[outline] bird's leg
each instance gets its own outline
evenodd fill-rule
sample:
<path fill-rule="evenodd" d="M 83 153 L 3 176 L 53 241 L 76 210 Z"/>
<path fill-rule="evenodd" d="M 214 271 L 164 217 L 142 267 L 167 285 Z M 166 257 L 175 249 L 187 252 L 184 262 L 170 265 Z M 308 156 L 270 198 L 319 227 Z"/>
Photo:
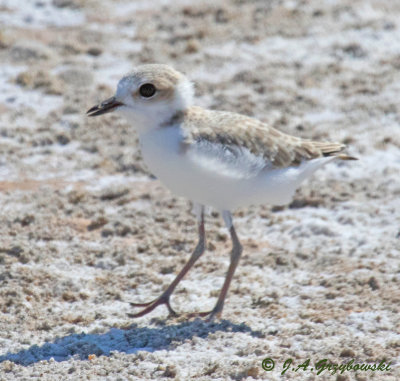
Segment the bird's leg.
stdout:
<path fill-rule="evenodd" d="M 197 213 L 198 221 L 198 230 L 199 238 L 198 243 L 189 260 L 182 269 L 171 284 L 168 287 L 159 297 L 152 301 L 147 303 L 131 303 L 132 306 L 137 307 L 146 307 L 141 311 L 135 314 L 129 314 L 130 317 L 140 317 L 145 315 L 149 313 L 153 310 L 158 306 L 164 304 L 166 305 L 168 309 L 170 314 L 176 316 L 177 314 L 172 308 L 169 301 L 171 295 L 179 283 L 189 270 L 205 251 L 205 239 L 204 216 L 204 207 L 196 204 L 195 208 Z"/>
<path fill-rule="evenodd" d="M 202 317 L 209 315 L 209 320 L 212 320 L 215 316 L 220 317 L 223 309 L 224 301 L 226 297 L 231 281 L 243 250 L 242 246 L 239 241 L 234 227 L 232 221 L 231 213 L 225 210 L 222 214 L 227 227 L 230 233 L 233 246 L 231 252 L 231 259 L 227 274 L 216 304 L 211 311 L 188 314 L 191 317 L 199 316 Z"/>

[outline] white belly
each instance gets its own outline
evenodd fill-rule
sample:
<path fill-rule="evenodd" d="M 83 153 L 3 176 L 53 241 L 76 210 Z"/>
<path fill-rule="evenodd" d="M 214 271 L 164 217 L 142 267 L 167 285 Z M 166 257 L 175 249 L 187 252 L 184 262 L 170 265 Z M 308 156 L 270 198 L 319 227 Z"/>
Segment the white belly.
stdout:
<path fill-rule="evenodd" d="M 264 204 L 281 205 L 290 202 L 295 190 L 304 179 L 308 177 L 317 169 L 334 158 L 333 157 L 317 159 L 304 163 L 298 167 L 293 167 L 285 169 L 263 169 L 249 170 L 249 165 L 243 165 L 243 160 L 238 160 L 238 163 L 230 163 L 221 165 L 217 162 L 218 158 L 208 162 L 205 154 L 199 155 L 198 150 L 191 150 L 183 151 L 180 144 L 181 136 L 179 127 L 165 127 L 140 134 L 139 139 L 144 160 L 150 171 L 174 193 L 201 204 L 212 206 L 220 210 L 232 210 L 238 207 L 254 204 Z"/>

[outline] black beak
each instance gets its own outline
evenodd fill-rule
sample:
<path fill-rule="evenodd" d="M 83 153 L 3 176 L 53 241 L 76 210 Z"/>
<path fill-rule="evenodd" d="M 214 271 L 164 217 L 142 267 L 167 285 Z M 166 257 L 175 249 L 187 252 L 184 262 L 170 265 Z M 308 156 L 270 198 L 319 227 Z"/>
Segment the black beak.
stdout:
<path fill-rule="evenodd" d="M 111 112 L 117 108 L 123 105 L 125 105 L 121 102 L 117 101 L 115 97 L 114 96 L 110 98 L 109 98 L 101 103 L 91 108 L 87 111 L 87 115 L 90 117 L 96 116 Z"/>

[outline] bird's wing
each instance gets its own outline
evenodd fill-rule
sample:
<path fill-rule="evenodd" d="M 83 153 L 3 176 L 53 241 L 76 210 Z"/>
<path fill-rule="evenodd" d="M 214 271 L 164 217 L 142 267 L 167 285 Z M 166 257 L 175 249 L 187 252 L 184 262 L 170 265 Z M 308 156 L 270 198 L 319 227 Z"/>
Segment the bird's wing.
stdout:
<path fill-rule="evenodd" d="M 238 163 L 250 173 L 254 174 L 266 166 L 270 166 L 274 168 L 282 168 L 299 165 L 304 161 L 327 156 L 336 156 L 341 159 L 350 160 L 355 158 L 339 153 L 345 148 L 344 144 L 328 142 L 318 142 L 299 138 L 285 134 L 253 118 L 234 113 L 219 111 L 205 110 L 198 107 L 192 107 L 180 116 L 184 138 L 183 143 L 185 149 L 190 150 L 198 160 L 209 165 L 206 159 L 211 156 L 214 165 L 218 163 L 231 172 Z"/>
<path fill-rule="evenodd" d="M 232 179 L 248 179 L 256 176 L 266 167 L 266 163 L 263 157 L 252 153 L 245 147 L 241 147 L 237 145 L 229 145 L 209 140 L 205 137 L 189 144 L 185 144 L 185 153 L 187 158 L 195 165 L 208 173 Z"/>

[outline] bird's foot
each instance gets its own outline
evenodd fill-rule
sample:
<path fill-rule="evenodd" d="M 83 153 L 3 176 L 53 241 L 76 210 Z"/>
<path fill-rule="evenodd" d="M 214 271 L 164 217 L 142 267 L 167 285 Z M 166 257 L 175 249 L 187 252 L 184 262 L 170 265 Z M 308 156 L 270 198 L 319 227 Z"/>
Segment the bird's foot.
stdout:
<path fill-rule="evenodd" d="M 198 312 L 190 313 L 186 316 L 188 316 L 188 318 L 192 318 L 201 317 L 199 318 L 207 317 L 206 321 L 210 322 L 217 318 L 219 319 L 221 318 L 222 310 L 223 309 L 218 309 L 214 308 L 214 309 L 210 311 Z"/>
<path fill-rule="evenodd" d="M 137 313 L 133 314 L 128 314 L 129 317 L 134 318 L 140 317 L 145 315 L 149 313 L 155 309 L 157 307 L 163 304 L 165 304 L 168 309 L 170 315 L 173 316 L 178 316 L 178 315 L 173 309 L 170 304 L 169 297 L 170 299 L 170 295 L 166 295 L 162 294 L 160 297 L 150 302 L 144 303 L 130 303 L 131 306 L 136 307 L 145 307 L 143 310 Z"/>

